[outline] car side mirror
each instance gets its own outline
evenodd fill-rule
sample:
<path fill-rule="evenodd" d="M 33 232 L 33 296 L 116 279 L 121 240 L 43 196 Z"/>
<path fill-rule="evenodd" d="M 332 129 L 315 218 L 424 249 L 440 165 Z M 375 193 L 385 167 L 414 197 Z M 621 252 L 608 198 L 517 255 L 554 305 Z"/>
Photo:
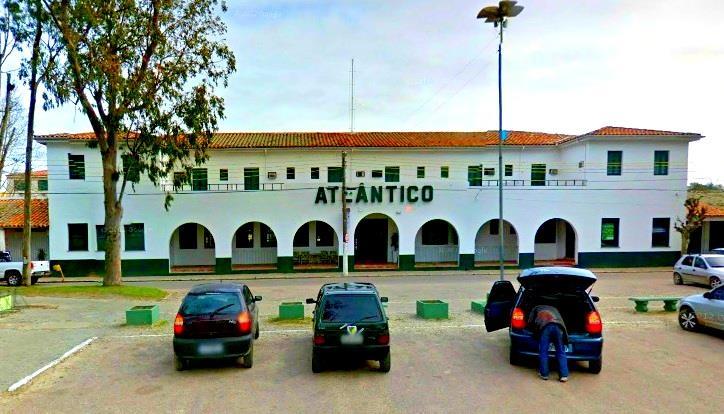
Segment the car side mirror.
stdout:
<path fill-rule="evenodd" d="M 591 298 L 593 302 L 598 302 L 600 301 L 600 297 L 596 296 L 592 296 Z"/>
<path fill-rule="evenodd" d="M 707 299 L 711 299 L 711 292 L 705 292 L 703 295 L 703 297 Z"/>
<path fill-rule="evenodd" d="M 262 301 L 262 296 L 254 296 L 254 300 L 255 302 L 259 302 Z"/>
<path fill-rule="evenodd" d="M 380 297 L 380 301 L 383 303 L 387 303 L 389 301 L 388 297 Z"/>
<path fill-rule="evenodd" d="M 312 298 L 307 298 L 306 300 L 306 304 L 312 304 L 316 303 L 316 300 Z"/>

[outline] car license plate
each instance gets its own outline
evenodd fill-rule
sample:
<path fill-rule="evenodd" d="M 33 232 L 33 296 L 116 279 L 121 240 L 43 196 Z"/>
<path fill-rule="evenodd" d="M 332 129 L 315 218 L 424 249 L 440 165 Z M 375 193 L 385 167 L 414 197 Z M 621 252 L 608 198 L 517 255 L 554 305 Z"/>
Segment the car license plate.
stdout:
<path fill-rule="evenodd" d="M 340 338 L 340 343 L 343 345 L 359 345 L 363 344 L 364 340 L 364 339 L 363 335 L 359 334 L 348 334 L 346 335 L 342 335 Z"/>
<path fill-rule="evenodd" d="M 203 344 L 199 345 L 198 350 L 199 355 L 210 355 L 221 354 L 223 351 L 223 345 L 220 343 L 213 343 L 211 344 Z"/>
<path fill-rule="evenodd" d="M 568 344 L 569 345 L 564 345 L 564 351 L 567 353 L 571 353 L 572 351 L 572 345 Z M 550 344 L 549 347 L 549 352 L 555 352 L 555 346 L 554 344 Z"/>

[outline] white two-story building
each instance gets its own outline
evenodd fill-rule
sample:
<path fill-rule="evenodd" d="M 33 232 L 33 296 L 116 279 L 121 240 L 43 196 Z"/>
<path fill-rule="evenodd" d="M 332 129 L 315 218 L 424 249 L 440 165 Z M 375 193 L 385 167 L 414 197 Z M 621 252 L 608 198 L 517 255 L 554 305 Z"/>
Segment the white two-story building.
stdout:
<path fill-rule="evenodd" d="M 503 147 L 504 169 L 498 169 L 496 132 L 231 133 L 216 133 L 209 150 L 210 160 L 186 177 L 182 172 L 168 178 L 160 188 L 142 180 L 124 198 L 123 270 L 125 275 L 160 275 L 177 272 L 207 272 L 288 271 L 341 268 L 343 216 L 342 198 L 347 197 L 349 269 L 392 269 L 471 268 L 495 265 L 498 255 L 498 174 L 503 174 L 505 258 L 511 266 L 529 267 L 541 262 L 586 266 L 651 266 L 672 264 L 677 258 L 681 239 L 672 227 L 677 217 L 683 217 L 686 196 L 688 143 L 701 138 L 700 134 L 609 127 L 581 135 L 509 131 Z M 93 134 L 55 134 L 36 137 L 47 149 L 51 259 L 72 274 L 100 273 L 103 267 L 104 221 L 100 155 L 88 145 Z M 169 211 L 164 209 L 165 190 L 176 193 Z M 348 188 L 346 196 L 341 192 L 343 177 Z"/>

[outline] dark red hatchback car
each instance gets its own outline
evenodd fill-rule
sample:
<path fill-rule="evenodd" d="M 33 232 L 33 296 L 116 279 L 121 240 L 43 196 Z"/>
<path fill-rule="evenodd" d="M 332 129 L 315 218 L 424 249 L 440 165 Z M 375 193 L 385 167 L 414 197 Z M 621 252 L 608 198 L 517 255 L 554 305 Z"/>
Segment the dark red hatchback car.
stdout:
<path fill-rule="evenodd" d="M 175 355 L 175 365 L 177 370 L 187 369 L 191 360 L 234 358 L 244 368 L 251 368 L 253 364 L 253 350 L 254 340 L 259 337 L 258 310 L 257 302 L 263 299 L 259 296 L 253 296 L 247 285 L 231 283 L 215 283 L 198 285 L 192 288 L 185 297 L 175 318 L 173 346 Z"/>

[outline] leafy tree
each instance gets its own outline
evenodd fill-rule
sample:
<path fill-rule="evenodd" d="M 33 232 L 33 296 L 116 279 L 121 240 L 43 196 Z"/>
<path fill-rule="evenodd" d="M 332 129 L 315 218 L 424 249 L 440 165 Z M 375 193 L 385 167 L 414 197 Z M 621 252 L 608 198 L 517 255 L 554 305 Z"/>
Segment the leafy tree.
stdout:
<path fill-rule="evenodd" d="M 224 110 L 224 100 L 214 94 L 219 85 L 227 86 L 228 77 L 235 69 L 235 57 L 223 40 L 227 29 L 218 12 L 227 10 L 224 0 L 42 0 L 63 45 L 61 76 L 48 81 L 46 85 L 57 105 L 72 101 L 81 107 L 88 119 L 95 135 L 94 145 L 100 152 L 102 163 L 106 241 L 104 286 L 121 284 L 120 223 L 123 214 L 122 201 L 128 182 L 135 183 L 144 175 L 156 186 L 178 168 L 187 170 L 207 160 L 206 150 Z M 125 163 L 125 173 L 117 168 L 120 157 Z M 172 198 L 167 192 L 166 208 Z"/>
<path fill-rule="evenodd" d="M 681 251 L 682 255 L 687 253 L 691 234 L 696 230 L 702 227 L 707 210 L 705 206 L 700 203 L 700 197 L 690 197 L 685 201 L 686 215 L 685 220 L 677 219 L 674 227 L 681 235 Z"/>

